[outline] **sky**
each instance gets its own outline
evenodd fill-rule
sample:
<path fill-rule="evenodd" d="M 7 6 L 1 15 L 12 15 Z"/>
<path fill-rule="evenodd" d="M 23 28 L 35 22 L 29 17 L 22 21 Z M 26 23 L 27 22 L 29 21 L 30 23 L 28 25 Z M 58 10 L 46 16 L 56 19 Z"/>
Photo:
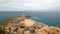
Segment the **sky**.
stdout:
<path fill-rule="evenodd" d="M 56 10 L 60 11 L 60 0 L 0 0 L 0 11 L 58 11 Z"/>

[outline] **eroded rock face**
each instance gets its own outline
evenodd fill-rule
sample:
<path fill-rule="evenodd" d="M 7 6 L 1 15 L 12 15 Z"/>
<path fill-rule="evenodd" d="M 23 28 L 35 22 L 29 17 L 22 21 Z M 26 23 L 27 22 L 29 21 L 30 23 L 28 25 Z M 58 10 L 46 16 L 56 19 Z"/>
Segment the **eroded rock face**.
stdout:
<path fill-rule="evenodd" d="M 26 27 L 31 26 L 34 24 L 35 24 L 35 22 L 29 19 L 25 19 L 24 22 L 25 26 L 28 26 Z"/>
<path fill-rule="evenodd" d="M 29 17 L 31 17 L 27 14 L 22 14 L 22 15 L 16 18 L 11 18 L 6 20 L 4 26 L 14 25 L 18 25 L 17 26 L 21 23 L 28 22 L 29 21 Z M 28 20 L 28 21 L 27 22 L 27 20 Z M 31 23 L 31 20 L 30 21 Z"/>
<path fill-rule="evenodd" d="M 7 34 L 60 34 L 60 28 L 52 26 L 49 26 L 43 23 L 42 22 L 38 23 L 30 19 L 30 16 L 27 14 L 23 14 L 18 17 L 16 18 L 7 19 L 5 23 L 5 25 L 1 26 L 0 27 L 0 33 Z"/>
<path fill-rule="evenodd" d="M 60 34 L 60 29 L 58 27 L 58 29 L 55 27 L 45 27 L 39 30 L 39 31 L 41 34 Z M 44 32 L 45 33 L 43 33 L 43 32 Z"/>
<path fill-rule="evenodd" d="M 8 19 L 5 21 L 4 26 L 6 26 L 10 24 L 14 23 L 15 19 L 13 18 L 9 18 L 11 19 Z"/>
<path fill-rule="evenodd" d="M 44 27 L 47 27 L 49 25 L 44 24 L 41 22 L 39 23 L 34 23 L 31 27 L 35 28 L 36 29 L 40 29 Z"/>
<path fill-rule="evenodd" d="M 29 19 L 31 17 L 27 14 L 23 14 L 21 15 L 16 19 L 22 21 L 25 19 Z"/>

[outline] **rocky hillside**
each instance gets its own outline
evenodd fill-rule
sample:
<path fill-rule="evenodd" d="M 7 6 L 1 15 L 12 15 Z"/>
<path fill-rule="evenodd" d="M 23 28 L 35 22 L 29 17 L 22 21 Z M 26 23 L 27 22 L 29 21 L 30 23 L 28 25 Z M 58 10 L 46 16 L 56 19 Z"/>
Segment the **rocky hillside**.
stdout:
<path fill-rule="evenodd" d="M 59 27 L 49 26 L 45 24 L 41 23 L 43 22 L 38 23 L 30 19 L 30 16 L 27 14 L 23 14 L 19 16 L 19 17 L 7 19 L 4 24 L 5 25 L 0 25 L 0 34 L 60 34 L 60 28 Z"/>

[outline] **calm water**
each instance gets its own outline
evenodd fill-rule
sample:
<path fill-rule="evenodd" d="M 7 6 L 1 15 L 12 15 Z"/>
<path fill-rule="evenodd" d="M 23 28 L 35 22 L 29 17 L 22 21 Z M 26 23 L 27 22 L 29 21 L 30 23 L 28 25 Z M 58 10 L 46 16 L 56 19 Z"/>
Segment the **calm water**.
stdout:
<path fill-rule="evenodd" d="M 14 18 L 19 16 L 20 15 L 25 13 L 30 15 L 32 17 L 30 18 L 36 21 L 41 21 L 49 25 L 58 26 L 60 27 L 60 12 L 51 12 L 53 11 L 49 12 L 27 12 L 23 11 L 25 12 L 19 11 L 21 12 L 17 11 L 19 12 L 10 11 L 12 12 L 1 12 L 0 10 L 0 22 L 1 24 L 4 23 L 5 20 L 9 18 Z"/>

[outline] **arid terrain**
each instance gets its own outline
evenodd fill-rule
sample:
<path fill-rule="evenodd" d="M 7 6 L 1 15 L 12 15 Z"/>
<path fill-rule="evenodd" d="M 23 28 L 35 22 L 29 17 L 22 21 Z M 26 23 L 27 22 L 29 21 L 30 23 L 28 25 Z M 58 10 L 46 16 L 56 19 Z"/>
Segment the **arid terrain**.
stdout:
<path fill-rule="evenodd" d="M 31 20 L 29 15 L 27 14 L 23 14 L 17 17 L 18 18 L 13 18 L 7 19 L 3 25 L 0 25 L 0 34 L 60 34 L 60 28 L 59 27 L 49 26 L 41 22 L 39 22 L 39 23 L 32 20 Z"/>

